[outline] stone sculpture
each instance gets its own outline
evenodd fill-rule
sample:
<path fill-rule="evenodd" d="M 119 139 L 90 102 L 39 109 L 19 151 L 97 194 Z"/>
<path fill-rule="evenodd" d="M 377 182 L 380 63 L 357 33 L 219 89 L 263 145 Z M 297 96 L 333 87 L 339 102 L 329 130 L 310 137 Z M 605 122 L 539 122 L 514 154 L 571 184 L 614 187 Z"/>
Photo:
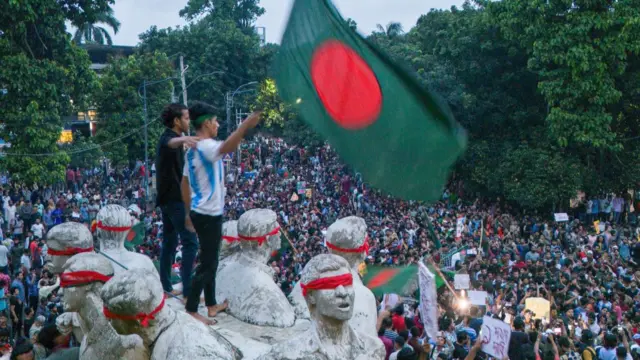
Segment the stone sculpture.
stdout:
<path fill-rule="evenodd" d="M 55 226 L 48 231 L 46 241 L 48 250 L 47 253 L 51 260 L 50 270 L 55 274 L 59 274 L 67 260 L 72 256 L 76 254 L 88 252 L 93 252 L 94 249 L 93 238 L 89 229 L 83 224 L 72 222 L 67 222 Z"/>
<path fill-rule="evenodd" d="M 231 360 L 242 359 L 242 354 L 223 337 L 213 330 L 185 313 L 172 310 L 169 306 L 165 306 L 165 297 L 162 286 L 156 274 L 147 269 L 131 269 L 133 270 L 118 273 L 102 287 L 101 296 L 104 303 L 104 313 L 119 334 L 136 334 L 141 336 L 144 344 L 150 351 L 152 360 L 195 360 L 214 359 Z"/>
<path fill-rule="evenodd" d="M 47 245 L 48 249 L 47 253 L 51 261 L 49 268 L 54 274 L 60 274 L 63 270 L 65 263 L 74 255 L 85 253 L 93 253 L 94 249 L 93 238 L 89 229 L 83 224 L 72 222 L 67 222 L 55 226 L 50 229 L 47 234 Z M 60 333 L 67 334 L 72 332 L 78 341 L 85 336 L 77 313 L 68 311 L 62 314 L 55 320 Z M 54 285 L 40 287 L 39 296 L 40 299 L 45 298 L 54 290 L 60 286 L 60 279 L 58 276 Z"/>
<path fill-rule="evenodd" d="M 133 224 L 133 219 L 127 210 L 123 207 L 119 205 L 106 205 L 97 214 L 95 227 L 97 236 L 100 244 L 100 252 L 113 262 L 114 273 L 118 274 L 119 272 L 126 271 L 122 266 L 130 270 L 136 268 L 151 270 L 159 279 L 159 275 L 150 258 L 144 255 L 128 251 L 124 246 L 127 236 Z"/>
<path fill-rule="evenodd" d="M 306 265 L 301 274 L 302 291 L 311 315 L 311 328 L 290 340 L 275 345 L 265 354 L 257 358 L 261 360 L 380 360 L 385 358 L 386 352 L 383 343 L 376 337 L 356 333 L 349 323 L 354 311 L 354 299 L 353 276 L 348 262 L 342 257 L 331 254 L 322 254 L 314 257 Z"/>
<path fill-rule="evenodd" d="M 92 360 L 96 359 L 107 360 L 140 360 L 149 359 L 148 351 L 144 348 L 142 340 L 138 335 L 128 335 L 122 336 L 117 333 L 103 314 L 103 303 L 100 297 L 100 291 L 105 283 L 113 276 L 113 268 L 110 261 L 96 253 L 82 253 L 71 257 L 65 264 L 61 276 L 61 286 L 65 289 L 63 300 L 65 311 L 70 311 L 76 313 L 85 336 L 82 340 L 80 348 L 80 360 Z"/>
<path fill-rule="evenodd" d="M 368 251 L 367 227 L 365 221 L 359 217 L 351 216 L 337 220 L 327 229 L 326 238 L 326 245 L 330 253 L 343 257 L 349 263 L 353 280 L 353 286 L 355 297 L 353 315 L 349 322 L 355 330 L 376 338 L 377 309 L 375 297 L 371 291 L 363 284 L 358 271 L 358 266 L 363 262 Z M 298 318 L 309 319 L 310 314 L 299 283 L 296 284 L 289 297 Z"/>
<path fill-rule="evenodd" d="M 272 252 L 280 248 L 280 230 L 275 212 L 265 209 L 253 209 L 244 213 L 238 220 L 238 239 L 239 249 L 224 259 L 224 263 L 219 268 L 216 279 L 216 299 L 229 299 L 229 306 L 227 312 L 241 321 L 261 326 L 286 327 L 294 326 L 295 316 L 294 310 L 281 290 L 273 280 L 273 270 L 266 264 Z"/>
<path fill-rule="evenodd" d="M 223 223 L 222 230 L 222 234 L 223 234 L 221 246 L 219 260 L 220 260 L 219 269 L 223 260 L 233 253 L 240 249 L 238 238 L 238 232 L 237 227 L 238 221 L 233 220 Z"/>

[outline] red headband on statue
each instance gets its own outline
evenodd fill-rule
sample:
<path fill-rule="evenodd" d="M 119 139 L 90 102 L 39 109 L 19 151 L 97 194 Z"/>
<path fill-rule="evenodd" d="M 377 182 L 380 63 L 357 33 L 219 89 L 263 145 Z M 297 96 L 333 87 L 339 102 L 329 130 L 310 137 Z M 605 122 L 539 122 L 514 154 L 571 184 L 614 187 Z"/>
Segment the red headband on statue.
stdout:
<path fill-rule="evenodd" d="M 353 284 L 353 278 L 351 273 L 346 273 L 346 274 L 330 277 L 320 278 L 312 281 L 306 284 L 301 284 L 303 296 L 306 296 L 309 290 L 319 290 L 334 289 L 340 286 L 349 286 Z"/>
<path fill-rule="evenodd" d="M 334 245 L 327 241 L 326 246 L 331 249 L 336 251 L 348 253 L 360 253 L 365 252 L 368 256 L 369 250 L 369 240 L 368 236 L 365 236 L 365 240 L 364 242 L 360 247 L 351 249 L 338 247 L 339 246 Z"/>
<path fill-rule="evenodd" d="M 222 236 L 222 239 L 228 242 L 228 243 L 232 243 L 239 240 L 239 238 L 238 237 L 230 236 Z"/>
<path fill-rule="evenodd" d="M 166 294 L 162 299 L 161 303 L 151 312 L 147 314 L 141 313 L 134 315 L 121 315 L 113 313 L 108 309 L 106 305 L 103 308 L 103 312 L 106 318 L 110 319 L 114 319 L 134 321 L 140 321 L 141 326 L 145 328 L 148 327 L 150 320 L 155 320 L 155 316 L 161 311 L 165 304 Z"/>
<path fill-rule="evenodd" d="M 92 271 L 79 271 L 75 272 L 62 273 L 60 276 L 60 286 L 64 288 L 67 287 L 82 285 L 86 285 L 95 282 L 99 282 L 106 283 L 114 275 L 104 275 L 100 273 Z"/>
<path fill-rule="evenodd" d="M 92 232 L 95 232 L 96 229 L 101 229 L 106 231 L 119 232 L 125 232 L 130 230 L 131 226 L 118 227 L 112 226 L 108 226 L 104 225 L 101 221 L 97 221 L 92 227 Z"/>
<path fill-rule="evenodd" d="M 67 248 L 62 250 L 48 249 L 47 252 L 48 255 L 59 256 L 72 256 L 81 253 L 91 252 L 94 250 L 93 247 L 89 247 L 91 248 Z"/>
<path fill-rule="evenodd" d="M 279 233 L 280 232 L 280 228 L 279 226 L 267 234 L 262 236 L 252 237 L 245 236 L 239 235 L 238 238 L 239 240 L 252 241 L 257 241 L 260 247 L 265 241 L 266 241 L 267 237 L 275 235 Z"/>

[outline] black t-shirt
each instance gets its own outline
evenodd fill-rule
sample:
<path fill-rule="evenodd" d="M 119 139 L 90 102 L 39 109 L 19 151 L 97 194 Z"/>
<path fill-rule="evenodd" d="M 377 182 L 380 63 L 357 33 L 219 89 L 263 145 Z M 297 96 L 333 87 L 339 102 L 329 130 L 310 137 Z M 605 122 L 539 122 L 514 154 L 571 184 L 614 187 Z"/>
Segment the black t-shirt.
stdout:
<path fill-rule="evenodd" d="M 11 296 L 10 299 L 10 305 L 16 306 L 15 307 L 14 312 L 18 318 L 18 322 L 22 320 L 23 306 L 22 302 L 15 296 Z"/>
<path fill-rule="evenodd" d="M 452 356 L 453 359 L 458 359 L 462 360 L 465 359 L 468 354 L 468 351 L 462 346 L 456 343 L 454 345 L 454 350 Z"/>
<path fill-rule="evenodd" d="M 165 205 L 171 202 L 182 202 L 181 196 L 180 185 L 182 178 L 182 174 L 184 163 L 184 152 L 182 146 L 174 149 L 168 146 L 169 141 L 174 138 L 181 136 L 170 129 L 166 129 L 160 138 L 157 149 L 156 168 L 156 177 L 157 195 L 156 202 L 157 206 Z"/>

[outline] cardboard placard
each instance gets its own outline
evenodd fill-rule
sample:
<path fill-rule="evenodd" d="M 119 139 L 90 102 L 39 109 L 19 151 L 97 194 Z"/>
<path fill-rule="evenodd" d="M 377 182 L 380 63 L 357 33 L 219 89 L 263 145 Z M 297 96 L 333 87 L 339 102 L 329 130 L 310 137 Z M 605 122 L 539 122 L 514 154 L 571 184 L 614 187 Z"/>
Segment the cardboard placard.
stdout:
<path fill-rule="evenodd" d="M 456 290 L 465 289 L 465 290 L 470 288 L 470 278 L 468 274 L 455 274 L 454 279 L 454 286 Z"/>
<path fill-rule="evenodd" d="M 468 291 L 468 295 L 469 301 L 472 305 L 481 306 L 485 306 L 486 304 L 486 300 L 489 294 L 485 291 Z"/>
<path fill-rule="evenodd" d="M 511 333 L 510 325 L 502 321 L 492 318 L 488 316 L 484 316 L 480 335 L 482 336 L 482 346 L 481 350 L 489 355 L 498 359 L 504 359 L 508 352 Z"/>
<path fill-rule="evenodd" d="M 556 222 L 560 222 L 569 221 L 569 218 L 567 213 L 555 213 L 554 216 L 554 218 Z"/>
<path fill-rule="evenodd" d="M 530 298 L 526 299 L 525 304 L 525 310 L 531 310 L 534 314 L 533 319 L 540 319 L 544 318 L 548 320 L 550 315 L 550 302 L 543 298 L 537 297 L 539 298 Z"/>

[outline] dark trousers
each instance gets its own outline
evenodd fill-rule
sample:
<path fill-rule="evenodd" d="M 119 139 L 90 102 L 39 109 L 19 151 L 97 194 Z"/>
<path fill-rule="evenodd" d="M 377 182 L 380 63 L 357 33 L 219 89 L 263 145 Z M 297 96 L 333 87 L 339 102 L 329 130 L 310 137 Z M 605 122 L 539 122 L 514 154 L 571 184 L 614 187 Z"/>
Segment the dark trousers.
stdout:
<path fill-rule="evenodd" d="M 196 235 L 185 228 L 185 218 L 186 214 L 183 202 L 173 202 L 168 204 L 161 206 L 163 227 L 163 236 L 160 260 L 160 278 L 164 291 L 171 292 L 173 289 L 171 282 L 171 269 L 175 258 L 179 234 L 182 245 L 182 260 L 180 274 L 183 286 L 183 292 L 184 296 L 188 296 L 190 289 L 192 272 L 198 248 L 198 244 Z"/>
<path fill-rule="evenodd" d="M 191 212 L 191 219 L 197 234 L 200 246 L 200 263 L 197 267 L 186 306 L 186 311 L 191 312 L 197 312 L 198 307 L 200 300 L 200 295 L 204 289 L 206 307 L 216 305 L 215 292 L 215 279 L 217 271 L 220 247 L 222 235 L 222 216 L 209 216 Z"/>

